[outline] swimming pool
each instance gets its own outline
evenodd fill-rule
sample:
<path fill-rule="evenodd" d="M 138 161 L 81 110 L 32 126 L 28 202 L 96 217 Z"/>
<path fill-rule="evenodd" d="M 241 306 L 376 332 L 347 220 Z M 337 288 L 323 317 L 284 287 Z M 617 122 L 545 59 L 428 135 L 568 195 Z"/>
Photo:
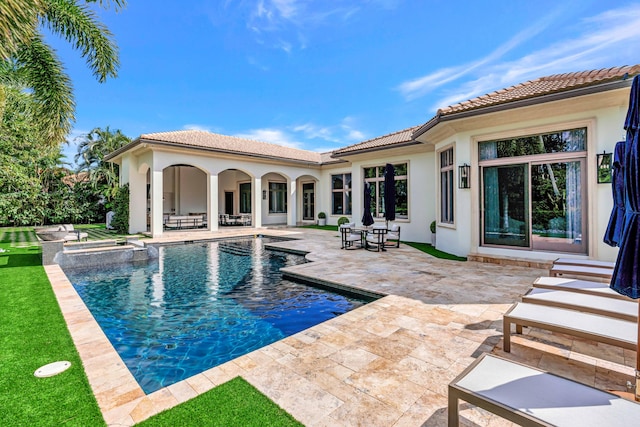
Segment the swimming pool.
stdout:
<path fill-rule="evenodd" d="M 270 238 L 235 240 L 159 247 L 159 258 L 140 265 L 126 264 L 85 270 L 65 269 L 65 273 L 114 347 L 145 392 L 149 393 L 204 371 L 365 304 L 372 299 L 351 297 L 282 279 L 281 268 L 305 262 L 302 256 L 264 249 Z"/>

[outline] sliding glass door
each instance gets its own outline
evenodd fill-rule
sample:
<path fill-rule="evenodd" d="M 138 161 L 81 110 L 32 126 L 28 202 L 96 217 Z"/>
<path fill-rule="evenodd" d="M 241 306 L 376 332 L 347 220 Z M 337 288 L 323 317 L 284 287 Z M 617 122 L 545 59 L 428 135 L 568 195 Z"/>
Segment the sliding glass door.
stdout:
<path fill-rule="evenodd" d="M 529 247 L 530 243 L 528 204 L 528 164 L 490 167 L 483 168 L 484 194 L 484 243 L 489 244 L 525 247 Z"/>
<path fill-rule="evenodd" d="M 585 253 L 586 249 L 583 228 L 584 209 L 582 183 L 583 160 L 554 162 L 535 164 L 531 167 L 532 211 L 532 245 L 534 249 L 568 252 Z"/>
<path fill-rule="evenodd" d="M 481 244 L 487 246 L 505 246 L 529 249 L 587 254 L 586 213 L 586 160 L 586 127 L 564 131 L 491 141 L 479 142 L 479 163 L 481 174 Z"/>

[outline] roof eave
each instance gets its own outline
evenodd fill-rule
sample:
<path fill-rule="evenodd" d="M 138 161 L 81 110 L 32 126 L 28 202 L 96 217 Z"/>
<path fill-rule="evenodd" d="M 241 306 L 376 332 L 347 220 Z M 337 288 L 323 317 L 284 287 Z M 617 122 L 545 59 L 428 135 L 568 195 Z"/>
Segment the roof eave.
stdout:
<path fill-rule="evenodd" d="M 298 159 L 286 158 L 282 157 L 265 155 L 256 153 L 250 153 L 235 151 L 233 150 L 182 144 L 168 141 L 137 138 L 138 144 L 149 144 L 159 146 L 174 148 L 181 148 L 191 150 L 195 150 L 226 154 L 230 154 L 254 158 L 276 160 L 300 164 L 317 166 L 321 166 L 321 161 L 314 161 Z M 133 147 L 133 143 L 131 143 L 109 156 L 113 156 L 121 154 L 128 149 Z"/>
<path fill-rule="evenodd" d="M 382 145 L 374 147 L 352 150 L 345 152 L 339 152 L 339 150 L 331 154 L 331 158 L 340 158 L 345 157 L 372 152 L 380 151 L 409 146 L 421 144 L 423 143 L 414 139 L 415 140 L 389 145 Z"/>
<path fill-rule="evenodd" d="M 478 108 L 466 111 L 457 112 L 448 114 L 438 114 L 421 126 L 413 133 L 412 138 L 417 139 L 431 129 L 438 125 L 439 123 L 486 114 L 551 102 L 613 90 L 620 89 L 631 86 L 633 79 L 630 78 L 622 80 L 617 80 L 596 85 L 591 85 L 574 89 L 527 98 Z"/>

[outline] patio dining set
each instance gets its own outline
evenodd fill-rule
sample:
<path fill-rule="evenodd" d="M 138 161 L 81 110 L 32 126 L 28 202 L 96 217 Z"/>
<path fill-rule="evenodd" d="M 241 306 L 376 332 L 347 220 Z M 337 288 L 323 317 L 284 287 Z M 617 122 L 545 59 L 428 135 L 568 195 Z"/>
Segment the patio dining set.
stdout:
<path fill-rule="evenodd" d="M 338 226 L 341 233 L 341 249 L 356 249 L 363 248 L 368 250 L 385 251 L 387 247 L 394 247 L 398 248 L 400 243 L 400 227 L 396 224 L 392 224 L 389 228 L 385 225 L 374 225 L 371 227 L 356 227 L 356 223 L 348 223 Z"/>

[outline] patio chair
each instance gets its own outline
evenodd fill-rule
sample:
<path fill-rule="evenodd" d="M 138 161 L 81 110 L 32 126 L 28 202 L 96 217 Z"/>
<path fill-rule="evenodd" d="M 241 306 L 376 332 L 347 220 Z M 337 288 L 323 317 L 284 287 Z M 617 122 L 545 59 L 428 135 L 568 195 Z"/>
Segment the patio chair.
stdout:
<path fill-rule="evenodd" d="M 68 233 L 64 238 L 65 242 L 68 241 L 80 241 L 83 239 L 86 241 L 88 238 L 88 233 L 84 232 L 82 232 L 79 230 L 75 230 L 73 224 L 64 224 L 63 226 Z"/>
<path fill-rule="evenodd" d="M 364 240 L 366 249 L 372 247 L 376 249 L 376 251 L 385 251 L 384 245 L 385 247 L 386 238 L 388 230 L 385 225 L 374 225 L 372 229 L 366 233 L 366 236 Z"/>
<path fill-rule="evenodd" d="M 640 418 L 640 405 L 611 393 L 522 364 L 489 354 L 484 353 L 448 385 L 448 427 L 459 427 L 459 415 L 458 400 L 463 400 L 522 426 L 576 426 L 589 427 L 633 425 Z"/>
<path fill-rule="evenodd" d="M 362 234 L 355 231 L 355 223 L 348 223 L 340 225 L 341 239 L 341 249 L 353 248 L 356 243 L 362 246 Z"/>
<path fill-rule="evenodd" d="M 385 246 L 390 247 L 394 247 L 399 248 L 400 242 L 400 226 L 396 224 L 392 224 L 388 231 L 386 235 L 386 239 Z M 391 241 L 393 242 L 388 242 Z"/>
<path fill-rule="evenodd" d="M 516 325 L 516 333 L 521 334 L 524 326 L 532 327 L 582 338 L 615 346 L 631 350 L 637 350 L 637 323 L 619 319 L 567 309 L 551 307 L 536 304 L 524 303 L 515 303 L 503 317 L 503 350 L 510 353 L 511 323 Z"/>

